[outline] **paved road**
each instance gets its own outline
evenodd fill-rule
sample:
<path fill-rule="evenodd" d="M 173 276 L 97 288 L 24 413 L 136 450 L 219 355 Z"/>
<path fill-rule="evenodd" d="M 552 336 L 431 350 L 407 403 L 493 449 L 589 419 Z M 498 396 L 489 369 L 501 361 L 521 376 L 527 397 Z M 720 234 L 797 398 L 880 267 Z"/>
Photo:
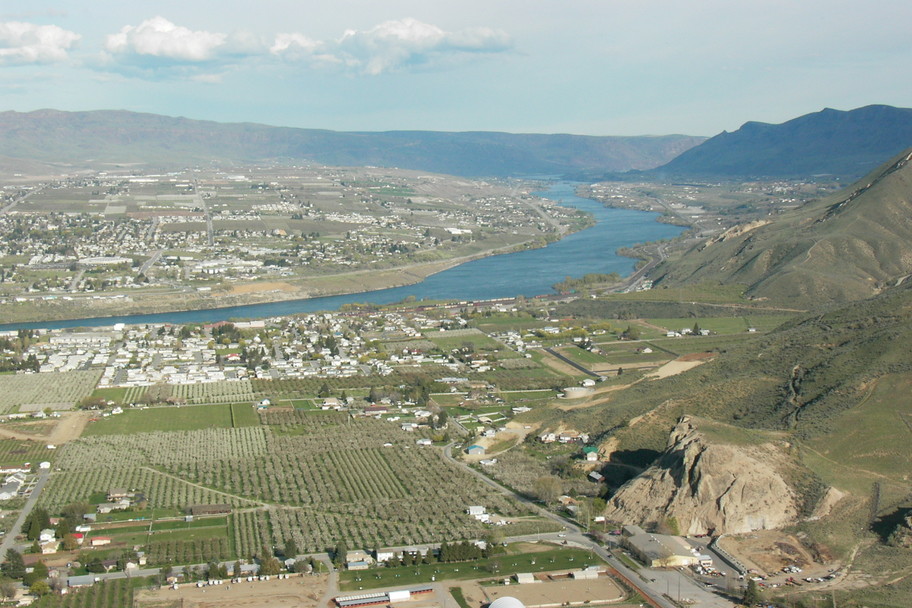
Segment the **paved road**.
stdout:
<path fill-rule="evenodd" d="M 667 594 L 674 599 L 687 598 L 693 600 L 692 605 L 711 608 L 733 608 L 734 604 L 716 595 L 676 570 L 661 570 L 645 568 L 638 572 L 633 571 L 612 555 L 606 548 L 585 535 L 579 526 L 544 508 L 526 497 L 522 496 L 503 486 L 479 471 L 452 457 L 452 443 L 444 447 L 444 457 L 475 476 L 488 485 L 524 504 L 541 515 L 564 526 L 565 530 L 563 537 L 553 534 L 533 535 L 508 539 L 509 541 L 538 539 L 545 540 L 566 540 L 567 544 L 578 546 L 596 553 L 623 576 L 636 585 L 657 605 L 663 608 L 676 608 L 674 604 L 662 595 Z"/>
<path fill-rule="evenodd" d="M 49 479 L 50 473 L 50 469 L 45 469 L 40 471 L 37 481 L 16 521 L 0 543 L 0 559 L 5 559 L 7 550 L 14 548 L 16 543 L 15 539 L 20 533 L 25 520 L 37 502 L 40 494 Z"/>
<path fill-rule="evenodd" d="M 152 255 L 141 267 L 138 273 L 140 275 L 145 275 L 152 266 L 160 259 L 162 255 L 164 250 L 160 249 L 155 251 Z"/>

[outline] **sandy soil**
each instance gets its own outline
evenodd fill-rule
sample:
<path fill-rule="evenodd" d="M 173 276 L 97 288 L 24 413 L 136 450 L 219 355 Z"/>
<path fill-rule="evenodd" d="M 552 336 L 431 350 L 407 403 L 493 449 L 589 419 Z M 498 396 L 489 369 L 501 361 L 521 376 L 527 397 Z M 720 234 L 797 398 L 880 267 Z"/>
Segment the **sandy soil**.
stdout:
<path fill-rule="evenodd" d="M 93 414 L 91 412 L 73 411 L 64 413 L 51 428 L 46 421 L 35 427 L 36 433 L 28 433 L 0 426 L 0 438 L 5 438 L 22 440 L 37 441 L 58 446 L 79 437 Z"/>
<path fill-rule="evenodd" d="M 579 374 L 579 370 L 567 364 L 559 359 L 544 351 L 542 351 L 542 363 L 560 373 L 572 376 Z"/>
<path fill-rule="evenodd" d="M 654 372 L 645 377 L 649 379 L 660 379 L 669 377 L 683 373 L 704 363 L 709 359 L 687 360 L 680 358 L 663 365 Z"/>
<path fill-rule="evenodd" d="M 626 597 L 623 591 L 610 577 L 602 575 L 597 580 L 587 581 L 577 581 L 567 578 L 551 579 L 545 576 L 536 577 L 542 582 L 521 585 L 513 584 L 506 586 L 479 587 L 478 592 L 471 593 L 472 598 L 485 597 L 485 603 L 506 596 L 514 597 L 530 607 L 546 605 L 560 606 L 566 603 L 577 604 L 618 603 Z M 470 601 L 469 606 L 479 605 Z"/>
<path fill-rule="evenodd" d="M 263 282 L 261 283 L 254 283 L 233 285 L 229 291 L 230 294 L 234 295 L 256 293 L 262 293 L 274 291 L 290 292 L 297 291 L 296 287 L 286 282 Z"/>
<path fill-rule="evenodd" d="M 273 608 L 316 608 L 326 589 L 327 581 L 326 575 L 318 576 L 293 576 L 289 579 L 264 581 L 246 582 L 198 588 L 193 584 L 181 585 L 176 591 L 166 587 L 155 591 L 144 591 L 138 594 L 136 604 L 137 608 L 163 607 L 171 605 L 186 608 L 259 608 L 266 606 Z"/>
<path fill-rule="evenodd" d="M 822 573 L 826 574 L 827 568 L 814 563 L 812 556 L 797 538 L 779 531 L 771 530 L 769 531 L 757 531 L 749 534 L 726 536 L 721 543 L 722 547 L 740 559 L 749 567 L 753 567 L 765 575 L 776 575 L 784 566 L 795 565 L 806 571 L 799 576 L 818 576 Z"/>

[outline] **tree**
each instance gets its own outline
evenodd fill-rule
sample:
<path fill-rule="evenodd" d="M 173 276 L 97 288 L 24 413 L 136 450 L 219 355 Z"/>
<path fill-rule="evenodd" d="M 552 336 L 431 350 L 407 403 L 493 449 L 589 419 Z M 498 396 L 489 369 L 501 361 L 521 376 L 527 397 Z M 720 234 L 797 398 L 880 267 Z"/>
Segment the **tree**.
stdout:
<path fill-rule="evenodd" d="M 241 576 L 241 564 L 240 560 L 236 560 L 234 563 L 232 573 L 233 577 L 237 577 Z"/>
<path fill-rule="evenodd" d="M 436 420 L 436 428 L 445 428 L 448 423 L 448 413 L 446 409 L 442 409 L 438 412 Z"/>
<path fill-rule="evenodd" d="M 331 395 L 331 391 L 328 383 L 324 382 L 323 383 L 320 388 L 318 393 L 318 397 L 322 398 L 326 398 Z"/>
<path fill-rule="evenodd" d="M 281 562 L 275 557 L 269 557 L 261 562 L 260 567 L 259 574 L 272 576 L 279 574 L 282 568 Z"/>
<path fill-rule="evenodd" d="M 761 594 L 756 582 L 750 578 L 744 592 L 743 603 L 747 606 L 753 606 L 762 600 Z"/>
<path fill-rule="evenodd" d="M 1 596 L 7 599 L 12 599 L 16 596 L 18 589 L 18 585 L 14 581 L 10 580 L 3 580 L 0 584 L 0 596 Z"/>
<path fill-rule="evenodd" d="M 555 501 L 561 493 L 562 487 L 561 481 L 556 477 L 548 475 L 537 478 L 533 485 L 533 491 L 538 499 L 545 503 L 551 503 Z"/>
<path fill-rule="evenodd" d="M 63 550 L 67 551 L 71 551 L 77 549 L 79 545 L 77 540 L 74 534 L 70 533 L 64 535 L 62 541 L 62 546 Z"/>
<path fill-rule="evenodd" d="M 2 565 L 3 573 L 7 576 L 14 579 L 21 579 L 25 573 L 25 567 L 22 555 L 16 550 L 11 548 L 7 550 L 5 560 Z"/>
<path fill-rule="evenodd" d="M 338 541 L 333 551 L 333 563 L 337 565 L 341 565 L 345 562 L 346 556 L 348 550 L 346 544 L 342 541 Z"/>
<path fill-rule="evenodd" d="M 283 554 L 285 558 L 295 558 L 299 552 L 298 547 L 294 539 L 295 538 L 290 538 L 285 542 Z"/>
<path fill-rule="evenodd" d="M 43 581 L 35 581 L 29 588 L 30 593 L 38 597 L 41 597 L 50 593 L 51 589 L 47 582 Z"/>
<path fill-rule="evenodd" d="M 25 574 L 23 578 L 23 582 L 26 586 L 30 586 L 37 582 L 46 580 L 48 576 L 48 567 L 40 559 L 33 567 L 32 572 Z"/>
<path fill-rule="evenodd" d="M 640 332 L 638 328 L 629 324 L 626 329 L 622 332 L 621 337 L 622 339 L 633 340 L 640 340 Z"/>
<path fill-rule="evenodd" d="M 35 508 L 28 516 L 23 526 L 23 530 L 26 534 L 28 540 L 36 540 L 40 537 L 40 532 L 44 529 L 50 528 L 50 518 L 46 509 L 42 508 Z"/>

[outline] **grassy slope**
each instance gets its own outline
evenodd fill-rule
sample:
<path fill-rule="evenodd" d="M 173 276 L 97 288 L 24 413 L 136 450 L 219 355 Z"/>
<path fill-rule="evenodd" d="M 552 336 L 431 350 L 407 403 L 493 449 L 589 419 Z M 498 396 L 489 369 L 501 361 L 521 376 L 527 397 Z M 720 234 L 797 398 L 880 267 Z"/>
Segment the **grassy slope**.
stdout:
<path fill-rule="evenodd" d="M 879 542 L 871 527 L 873 512 L 882 517 L 904 504 L 912 492 L 908 471 L 912 460 L 912 410 L 905 396 L 912 385 L 912 365 L 908 345 L 912 340 L 912 286 L 902 285 L 872 299 L 833 308 L 826 313 L 800 316 L 769 333 L 719 347 L 717 358 L 689 372 L 662 380 L 639 384 L 615 394 L 607 404 L 569 412 L 552 412 L 548 424 L 564 423 L 616 441 L 620 461 L 664 450 L 669 430 L 680 415 L 687 413 L 717 422 L 706 430 L 713 439 L 730 443 L 749 441 L 753 430 L 774 431 L 790 439 L 795 464 L 792 481 L 808 496 L 807 510 L 812 509 L 826 483 L 848 494 L 831 516 L 801 526 L 812 541 L 821 543 L 837 556 L 847 556 L 857 549 L 856 564 L 867 570 L 885 574 L 912 571 L 912 555 L 903 557 Z M 872 504 L 874 482 L 878 483 L 879 503 Z"/>
<path fill-rule="evenodd" d="M 875 294 L 887 284 L 912 272 L 912 164 L 900 162 L 908 156 L 908 151 L 879 168 L 846 190 L 779 216 L 771 223 L 742 234 L 697 247 L 678 260 L 662 265 L 655 274 L 658 284 L 679 284 L 687 282 L 714 281 L 748 285 L 747 294 L 801 306 L 814 306 L 821 302 L 837 302 L 861 299 Z"/>

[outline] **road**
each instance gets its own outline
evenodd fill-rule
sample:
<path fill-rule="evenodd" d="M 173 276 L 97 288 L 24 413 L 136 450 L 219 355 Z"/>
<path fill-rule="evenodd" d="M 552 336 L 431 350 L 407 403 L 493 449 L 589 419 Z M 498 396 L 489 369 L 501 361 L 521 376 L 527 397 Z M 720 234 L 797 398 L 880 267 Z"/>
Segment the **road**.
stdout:
<path fill-rule="evenodd" d="M 138 275 L 146 275 L 149 269 L 160 259 L 162 255 L 164 250 L 160 249 L 154 252 L 147 261 L 143 264 L 138 273 Z"/>
<path fill-rule="evenodd" d="M 654 246 L 656 247 L 655 256 L 651 256 L 649 261 L 626 279 L 620 291 L 628 292 L 634 290 L 645 278 L 647 274 L 659 264 L 667 259 L 667 244 L 660 243 Z M 650 246 L 647 246 L 642 249 L 647 253 Z"/>
<path fill-rule="evenodd" d="M 26 519 L 37 502 L 41 492 L 46 484 L 50 476 L 50 469 L 42 469 L 39 474 L 37 481 L 25 503 L 25 504 L 16 521 L 0 543 L 0 559 L 4 559 L 8 550 L 15 547 L 16 543 L 16 538 L 21 532 L 22 527 Z"/>
<path fill-rule="evenodd" d="M 479 471 L 452 456 L 452 444 L 448 444 L 443 451 L 444 457 L 471 474 L 489 486 L 515 499 L 541 515 L 565 527 L 565 537 L 560 537 L 556 534 L 533 535 L 526 537 L 517 537 L 508 539 L 511 543 L 520 540 L 565 540 L 568 545 L 574 545 L 592 551 L 604 560 L 630 582 L 635 585 L 652 601 L 661 608 L 677 608 L 674 603 L 665 598 L 665 594 L 676 599 L 685 597 L 693 601 L 691 605 L 710 608 L 732 608 L 736 605 L 716 595 L 676 570 L 664 570 L 644 568 L 639 572 L 635 572 L 615 557 L 602 545 L 589 538 L 578 525 L 546 509 L 528 498 L 508 489 Z"/>
<path fill-rule="evenodd" d="M 36 193 L 41 192 L 47 185 L 41 184 L 28 192 L 24 194 L 19 196 L 13 200 L 8 204 L 0 209 L 0 215 L 6 214 L 11 211 L 15 208 L 17 204 L 25 200 L 29 197 Z"/>
<path fill-rule="evenodd" d="M 560 353 L 553 348 L 547 347 L 543 349 L 543 350 L 574 368 L 586 374 L 595 378 L 601 378 L 601 375 L 592 371 Z"/>

